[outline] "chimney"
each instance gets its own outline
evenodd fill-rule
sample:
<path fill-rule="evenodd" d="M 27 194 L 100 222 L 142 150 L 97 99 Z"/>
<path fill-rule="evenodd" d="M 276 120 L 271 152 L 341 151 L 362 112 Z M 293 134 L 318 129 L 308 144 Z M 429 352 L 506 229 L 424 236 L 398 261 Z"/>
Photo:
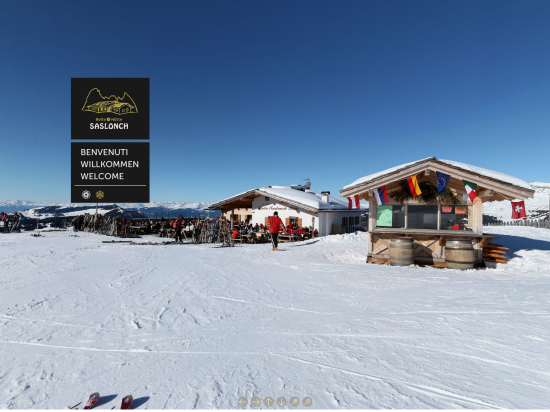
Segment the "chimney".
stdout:
<path fill-rule="evenodd" d="M 321 192 L 322 197 L 322 201 L 325 202 L 329 203 L 329 198 L 330 192 L 328 191 L 323 191 L 325 192 Z"/>

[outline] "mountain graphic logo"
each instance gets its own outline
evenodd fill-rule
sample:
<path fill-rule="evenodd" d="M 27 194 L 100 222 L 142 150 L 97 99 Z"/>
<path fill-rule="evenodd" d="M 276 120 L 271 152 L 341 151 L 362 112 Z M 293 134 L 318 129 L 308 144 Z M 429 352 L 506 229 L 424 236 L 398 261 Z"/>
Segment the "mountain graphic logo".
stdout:
<path fill-rule="evenodd" d="M 94 87 L 89 93 L 81 110 L 96 113 L 111 113 L 119 115 L 134 113 L 138 113 L 137 106 L 132 98 L 125 91 L 123 97 L 118 97 L 114 95 L 107 97 L 103 97 L 99 89 Z"/>

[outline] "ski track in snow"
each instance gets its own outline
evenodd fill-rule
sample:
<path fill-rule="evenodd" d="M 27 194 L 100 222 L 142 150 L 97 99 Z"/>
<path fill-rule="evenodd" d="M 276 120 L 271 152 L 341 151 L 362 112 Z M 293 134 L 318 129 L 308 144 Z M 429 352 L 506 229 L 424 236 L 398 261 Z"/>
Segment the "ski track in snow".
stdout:
<path fill-rule="evenodd" d="M 480 400 L 454 394 L 441 389 L 422 385 L 417 385 L 412 383 L 389 378 L 371 375 L 359 372 L 336 367 L 293 357 L 280 354 L 278 355 L 301 362 L 318 366 L 323 368 L 332 369 L 346 373 L 360 376 L 369 379 L 380 381 L 392 382 L 407 386 L 412 389 L 431 395 L 439 396 L 452 399 L 452 400 L 463 401 L 487 408 L 498 409 L 503 409 L 500 406 L 489 404 Z"/>
<path fill-rule="evenodd" d="M 368 237 L 364 234 L 332 236 L 296 244 L 280 245 L 286 253 L 272 253 L 268 245 L 245 245 L 237 248 L 213 249 L 211 245 L 128 247 L 124 244 L 102 244 L 107 238 L 86 233 L 47 232 L 35 239 L 24 233 L 3 235 L 0 262 L 0 408 L 63 408 L 94 392 L 146 399 L 139 409 L 184 408 L 195 409 L 238 408 L 238 397 L 311 397 L 315 408 L 433 409 L 494 408 L 547 409 L 550 401 L 550 374 L 545 361 L 550 355 L 548 282 L 550 278 L 550 230 L 519 227 L 487 227 L 486 231 L 502 236 L 495 242 L 509 247 L 509 263 L 493 270 L 459 271 L 413 267 L 405 268 L 365 264 Z M 135 241 L 145 243 L 158 238 L 146 237 Z M 67 393 L 77 398 L 68 402 Z"/>

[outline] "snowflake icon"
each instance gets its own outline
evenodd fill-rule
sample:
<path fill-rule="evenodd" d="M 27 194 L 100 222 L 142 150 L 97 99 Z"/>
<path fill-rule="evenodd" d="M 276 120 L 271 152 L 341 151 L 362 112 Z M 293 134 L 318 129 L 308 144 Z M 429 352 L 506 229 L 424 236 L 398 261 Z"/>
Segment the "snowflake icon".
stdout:
<path fill-rule="evenodd" d="M 104 192 L 102 191 L 97 191 L 96 194 L 97 199 L 102 199 L 104 196 Z"/>
<path fill-rule="evenodd" d="M 83 199 L 87 199 L 86 200 L 90 198 L 91 197 L 91 193 L 87 190 L 86 190 L 82 192 L 82 195 Z"/>

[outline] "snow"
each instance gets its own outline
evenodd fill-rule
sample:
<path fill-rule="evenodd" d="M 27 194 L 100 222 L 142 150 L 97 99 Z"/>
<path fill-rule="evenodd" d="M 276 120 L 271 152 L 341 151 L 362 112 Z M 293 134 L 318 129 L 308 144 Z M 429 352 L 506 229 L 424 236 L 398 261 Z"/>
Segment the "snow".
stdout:
<path fill-rule="evenodd" d="M 344 190 L 350 188 L 360 184 L 369 182 L 383 176 L 399 171 L 415 164 L 424 162 L 431 159 L 435 159 L 434 157 L 430 157 L 416 161 L 407 163 L 397 166 L 375 173 L 366 176 L 358 179 L 348 185 L 344 186 Z"/>
<path fill-rule="evenodd" d="M 209 207 L 213 203 L 207 202 L 161 202 L 139 203 L 123 203 L 117 204 L 121 207 L 125 209 L 144 209 L 149 208 L 160 207 L 173 210 L 182 209 L 192 209 L 203 210 Z"/>
<path fill-rule="evenodd" d="M 522 180 L 506 174 L 475 166 L 450 160 L 436 159 L 440 162 L 472 172 L 478 174 L 516 186 L 530 190 L 533 190 L 530 185 L 526 182 Z"/>
<path fill-rule="evenodd" d="M 75 404 L 97 390 L 106 399 L 100 410 L 118 406 L 122 397 L 131 393 L 141 409 L 237 408 L 238 397 L 312 397 L 314 408 L 441 409 L 474 408 L 547 409 L 550 396 L 549 341 L 550 230 L 522 227 L 485 227 L 485 231 L 501 235 L 496 242 L 511 247 L 509 263 L 490 270 L 459 271 L 443 269 L 365 264 L 368 237 L 365 233 L 334 236 L 283 245 L 274 253 L 269 244 L 214 249 L 212 245 L 141 245 L 102 243 L 107 237 L 80 232 L 43 232 L 40 238 L 25 233 L 0 235 L 0 408 L 32 409 L 59 409 Z M 161 241 L 155 237 L 144 237 L 137 242 Z"/>
<path fill-rule="evenodd" d="M 529 184 L 535 191 L 533 198 L 529 198 L 524 201 L 528 219 L 540 220 L 546 218 L 547 219 L 550 201 L 549 197 L 550 193 L 550 183 L 535 182 Z M 501 221 L 511 221 L 512 211 L 511 203 L 508 199 L 504 201 L 496 202 L 497 201 L 483 203 L 483 214 L 486 215 L 491 216 Z"/>
<path fill-rule="evenodd" d="M 54 217 L 56 216 L 56 213 L 43 213 L 40 208 L 36 208 L 23 211 L 23 215 L 29 218 L 38 219 L 42 219 Z M 82 215 L 86 213 L 94 215 L 96 212 L 96 207 L 91 207 L 88 209 L 83 209 L 70 212 L 66 212 L 62 213 L 62 216 L 67 217 L 74 217 Z M 105 209 L 100 207 L 97 209 L 97 213 L 103 215 L 113 211 L 113 208 Z M 59 208 L 59 209 L 64 208 L 64 206 Z"/>
<path fill-rule="evenodd" d="M 262 192 L 290 200 L 316 209 L 320 211 L 333 210 L 348 210 L 348 201 L 340 199 L 330 195 L 329 196 L 328 202 L 323 201 L 321 192 L 310 190 L 303 191 L 292 189 L 288 186 L 268 186 L 257 189 Z M 365 209 L 362 205 L 360 209 L 365 210 Z"/>
<path fill-rule="evenodd" d="M 385 175 L 399 171 L 413 165 L 430 160 L 446 164 L 474 173 L 478 174 L 519 187 L 532 190 L 531 186 L 526 182 L 522 180 L 506 174 L 475 166 L 450 160 L 438 159 L 432 157 L 413 162 L 407 163 L 378 172 L 361 178 L 348 185 L 344 186 L 344 189 L 350 188 L 357 185 L 369 182 Z"/>

